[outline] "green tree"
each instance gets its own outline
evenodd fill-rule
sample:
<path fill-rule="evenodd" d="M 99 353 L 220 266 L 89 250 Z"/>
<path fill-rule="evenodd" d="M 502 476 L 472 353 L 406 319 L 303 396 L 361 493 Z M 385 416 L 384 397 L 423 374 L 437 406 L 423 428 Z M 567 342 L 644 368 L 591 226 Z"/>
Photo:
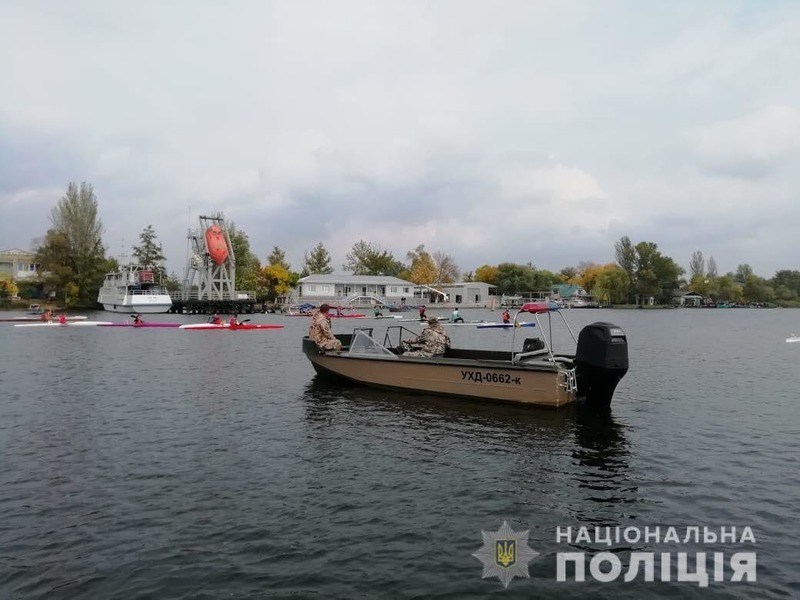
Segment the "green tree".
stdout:
<path fill-rule="evenodd" d="M 350 271 L 355 275 L 381 275 L 396 276 L 405 269 L 404 265 L 398 261 L 394 259 L 392 253 L 379 247 L 360 239 L 353 247 L 351 251 L 346 256 L 346 262 L 343 266 L 344 269 Z"/>
<path fill-rule="evenodd" d="M 707 272 L 706 274 L 708 278 L 714 278 L 718 276 L 718 271 L 716 262 L 713 256 L 710 256 L 707 262 Z"/>
<path fill-rule="evenodd" d="M 267 258 L 267 265 L 278 265 L 284 268 L 287 272 L 291 269 L 290 265 L 286 259 L 285 253 L 282 249 L 277 246 L 274 246 L 272 251 Z"/>
<path fill-rule="evenodd" d="M 732 274 L 728 274 L 713 279 L 714 289 L 705 293 L 717 301 L 728 302 L 742 302 L 744 286 L 735 281 Z"/>
<path fill-rule="evenodd" d="M 703 277 L 705 274 L 705 262 L 702 251 L 696 250 L 698 251 L 693 252 L 690 262 L 689 269 L 689 274 L 692 279 L 696 276 L 700 276 Z"/>
<path fill-rule="evenodd" d="M 152 225 L 148 225 L 139 236 L 140 240 L 140 244 L 134 247 L 132 254 L 142 268 L 151 270 L 159 275 L 159 281 L 166 279 L 166 270 L 162 263 L 166 260 L 163 254 L 162 244 L 156 242 L 156 235 Z"/>
<path fill-rule="evenodd" d="M 233 252 L 236 270 L 235 275 L 235 289 L 243 291 L 252 291 L 258 293 L 261 279 L 261 265 L 259 260 L 255 254 L 251 251 L 249 239 L 248 235 L 242 230 L 236 227 L 235 223 L 229 221 L 228 226 L 228 234 Z"/>
<path fill-rule="evenodd" d="M 623 236 L 615 245 L 615 255 L 617 263 L 626 273 L 631 283 L 629 290 L 632 292 L 637 278 L 636 272 L 637 266 L 637 253 L 631 241 L 627 236 Z"/>
<path fill-rule="evenodd" d="M 754 275 L 752 267 L 748 264 L 741 264 L 737 266 L 735 278 L 739 283 L 746 284 L 747 279 Z"/>
<path fill-rule="evenodd" d="M 671 303 L 673 292 L 680 287 L 679 279 L 684 272 L 682 268 L 671 258 L 661 254 L 656 244 L 652 242 L 640 242 L 634 246 L 628 237 L 624 236 L 615 245 L 615 252 L 617 263 L 626 273 L 630 281 L 629 294 L 636 295 L 638 303 L 643 303 L 648 297 L 653 297 L 662 303 Z"/>
<path fill-rule="evenodd" d="M 767 303 L 775 301 L 775 292 L 771 285 L 763 278 L 755 275 L 751 273 L 746 276 L 742 292 L 744 299 L 750 302 Z M 740 274 L 746 271 L 737 269 L 736 281 L 738 282 Z M 747 267 L 750 265 L 740 265 L 740 267 Z"/>
<path fill-rule="evenodd" d="M 75 300 L 84 305 L 91 305 L 95 300 L 105 272 L 103 263 L 105 250 L 102 241 L 102 224 L 98 216 L 98 204 L 92 186 L 84 182 L 79 186 L 73 182 L 69 185 L 66 193 L 51 211 L 52 228 L 47 232 L 42 245 L 37 250 L 37 260 L 43 272 L 47 272 L 48 283 L 57 296 Z"/>
<path fill-rule="evenodd" d="M 304 255 L 304 265 L 300 276 L 307 276 L 311 274 L 330 274 L 334 270 L 331 266 L 331 257 L 328 251 L 320 241 L 310 252 L 306 251 Z"/>
<path fill-rule="evenodd" d="M 800 298 L 800 271 L 794 270 L 778 270 L 769 282 L 775 290 L 777 299 L 787 301 L 794 301 Z"/>
<path fill-rule="evenodd" d="M 630 279 L 626 271 L 617 264 L 612 263 L 604 266 L 594 285 L 593 292 L 600 302 L 607 303 L 617 304 L 626 302 L 631 284 Z"/>
<path fill-rule="evenodd" d="M 535 276 L 534 270 L 531 266 L 512 263 L 502 263 L 497 266 L 498 273 L 497 282 L 498 290 L 498 294 L 502 294 L 515 295 L 535 290 L 534 280 Z"/>

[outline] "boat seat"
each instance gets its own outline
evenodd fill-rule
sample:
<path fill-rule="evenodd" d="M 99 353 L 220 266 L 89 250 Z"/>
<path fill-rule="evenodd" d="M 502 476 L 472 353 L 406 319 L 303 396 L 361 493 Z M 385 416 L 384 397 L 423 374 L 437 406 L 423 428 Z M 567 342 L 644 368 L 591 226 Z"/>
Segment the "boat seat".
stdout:
<path fill-rule="evenodd" d="M 524 340 L 521 352 L 526 353 L 539 350 L 546 349 L 545 345 L 542 339 L 538 337 L 531 338 L 527 338 Z"/>
<path fill-rule="evenodd" d="M 527 359 L 539 356 L 549 355 L 549 352 L 547 348 L 542 348 L 544 349 L 540 349 L 527 352 L 521 352 L 514 355 L 512 363 L 516 364 Z"/>

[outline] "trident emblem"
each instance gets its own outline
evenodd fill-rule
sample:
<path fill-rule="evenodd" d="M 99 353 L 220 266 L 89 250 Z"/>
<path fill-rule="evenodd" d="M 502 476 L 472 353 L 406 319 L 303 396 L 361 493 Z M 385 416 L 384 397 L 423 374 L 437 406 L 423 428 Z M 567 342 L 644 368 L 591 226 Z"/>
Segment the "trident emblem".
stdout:
<path fill-rule="evenodd" d="M 496 563 L 500 566 L 507 568 L 516 563 L 516 540 L 512 539 L 506 539 L 502 540 L 496 540 Z"/>

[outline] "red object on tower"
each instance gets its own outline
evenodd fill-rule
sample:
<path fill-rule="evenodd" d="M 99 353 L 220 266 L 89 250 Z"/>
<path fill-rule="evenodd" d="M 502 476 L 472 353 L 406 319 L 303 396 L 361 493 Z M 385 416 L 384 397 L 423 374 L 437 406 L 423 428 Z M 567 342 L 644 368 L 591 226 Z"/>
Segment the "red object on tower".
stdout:
<path fill-rule="evenodd" d="M 215 264 L 222 265 L 228 257 L 228 249 L 224 234 L 222 230 L 218 225 L 214 224 L 209 227 L 205 233 L 205 239 L 209 254 Z"/>

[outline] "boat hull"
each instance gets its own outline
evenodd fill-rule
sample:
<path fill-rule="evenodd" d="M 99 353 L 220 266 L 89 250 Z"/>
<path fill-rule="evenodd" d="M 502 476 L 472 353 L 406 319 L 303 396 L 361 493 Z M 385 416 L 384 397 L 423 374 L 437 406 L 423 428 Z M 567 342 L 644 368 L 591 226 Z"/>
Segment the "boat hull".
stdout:
<path fill-rule="evenodd" d="M 53 322 L 27 323 L 21 323 L 13 325 L 16 327 L 69 327 L 88 326 L 111 325 L 113 324 L 111 322 L 103 321 L 90 321 L 78 321 L 62 323 L 57 321 Z"/>
<path fill-rule="evenodd" d="M 131 302 L 129 298 L 122 298 L 120 303 L 108 302 L 101 302 L 102 306 L 105 311 L 127 314 L 159 314 L 168 312 L 172 305 L 171 297 L 167 296 L 153 295 L 155 296 L 143 296 L 135 302 Z"/>
<path fill-rule="evenodd" d="M 576 398 L 573 371 L 545 363 L 528 366 L 519 366 L 491 361 L 462 360 L 457 358 L 391 357 L 376 357 L 354 356 L 344 352 L 321 352 L 314 343 L 304 338 L 304 350 L 317 373 L 355 382 L 372 387 L 417 393 L 532 405 L 556 408 L 574 402 Z"/>

